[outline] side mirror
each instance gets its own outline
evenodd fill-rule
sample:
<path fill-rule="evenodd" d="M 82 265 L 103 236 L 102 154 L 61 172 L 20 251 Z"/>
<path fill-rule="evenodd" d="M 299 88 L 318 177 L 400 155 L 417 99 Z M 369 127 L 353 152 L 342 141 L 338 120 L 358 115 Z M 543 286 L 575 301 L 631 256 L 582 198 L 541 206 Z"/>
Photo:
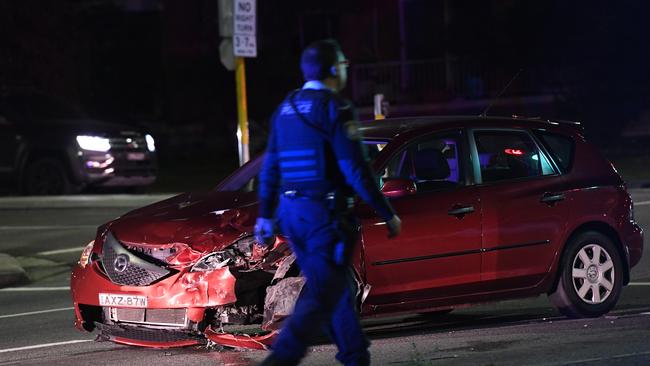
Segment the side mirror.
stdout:
<path fill-rule="evenodd" d="M 417 192 L 417 188 L 415 182 L 409 179 L 395 178 L 390 179 L 386 179 L 381 189 L 382 193 L 387 197 L 394 198 L 401 197 L 414 194 Z"/>

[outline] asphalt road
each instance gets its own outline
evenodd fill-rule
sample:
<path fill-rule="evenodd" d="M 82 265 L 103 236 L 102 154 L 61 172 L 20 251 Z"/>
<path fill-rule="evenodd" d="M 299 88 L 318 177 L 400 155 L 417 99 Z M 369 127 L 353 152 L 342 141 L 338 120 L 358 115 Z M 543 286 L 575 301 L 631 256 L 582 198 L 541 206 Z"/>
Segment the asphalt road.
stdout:
<path fill-rule="evenodd" d="M 7 253 L 17 258 L 33 281 L 19 288 L 0 289 L 0 365 L 189 365 L 254 365 L 267 355 L 262 351 L 210 351 L 199 347 L 168 350 L 143 349 L 93 341 L 95 335 L 77 331 L 73 326 L 73 316 L 68 288 L 70 266 L 77 261 L 82 247 L 94 237 L 96 226 L 128 210 L 158 198 L 144 197 L 134 198 L 109 196 L 94 200 L 75 199 L 75 207 L 69 207 L 65 200 L 0 202 L 0 253 Z M 608 316 L 595 319 L 571 320 L 559 316 L 551 307 L 546 296 L 459 309 L 446 316 L 438 318 L 415 315 L 365 321 L 364 325 L 372 341 L 373 364 L 384 365 L 650 365 L 650 256 L 646 255 L 632 273 L 632 284 L 625 288 L 618 305 Z M 633 190 L 637 219 L 643 228 L 650 228 L 650 190 Z M 304 365 L 333 365 L 336 349 L 331 345 L 319 345 L 311 349 Z"/>

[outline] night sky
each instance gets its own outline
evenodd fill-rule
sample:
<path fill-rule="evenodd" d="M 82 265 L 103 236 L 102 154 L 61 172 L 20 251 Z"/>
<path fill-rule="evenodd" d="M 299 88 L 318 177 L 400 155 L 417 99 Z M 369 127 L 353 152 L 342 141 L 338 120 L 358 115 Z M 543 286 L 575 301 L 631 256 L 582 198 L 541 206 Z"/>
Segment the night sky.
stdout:
<path fill-rule="evenodd" d="M 388 87 L 391 77 L 373 75 L 365 84 L 351 82 L 345 94 L 360 106 L 368 106 L 370 92 L 384 89 L 397 114 L 408 115 L 410 106 L 432 106 L 433 113 L 453 101 L 458 107 L 451 113 L 477 114 L 519 69 L 523 70 L 503 98 L 550 96 L 552 102 L 532 107 L 516 102 L 494 109 L 493 114 L 540 114 L 544 117 L 584 121 L 590 138 L 604 143 L 620 136 L 626 126 L 643 120 L 649 95 L 650 59 L 647 44 L 649 3 L 638 1 L 552 1 L 416 0 L 278 1 L 258 0 L 258 58 L 247 60 L 249 108 L 255 148 L 262 149 L 268 117 L 285 94 L 302 83 L 297 61 L 302 48 L 315 39 L 333 37 L 340 41 L 352 64 L 352 74 L 357 69 L 377 70 L 376 64 L 423 61 L 422 66 L 413 66 L 410 88 L 396 92 Z M 0 88 L 29 88 L 68 100 L 95 118 L 147 126 L 164 135 L 187 136 L 190 145 L 213 146 L 196 139 L 197 134 L 223 140 L 218 149 L 233 150 L 236 115 L 234 75 L 220 65 L 217 0 L 83 0 L 0 0 Z M 449 68 L 454 74 L 454 86 L 437 78 L 432 65 Z M 414 83 L 422 75 L 432 78 L 421 84 Z"/>

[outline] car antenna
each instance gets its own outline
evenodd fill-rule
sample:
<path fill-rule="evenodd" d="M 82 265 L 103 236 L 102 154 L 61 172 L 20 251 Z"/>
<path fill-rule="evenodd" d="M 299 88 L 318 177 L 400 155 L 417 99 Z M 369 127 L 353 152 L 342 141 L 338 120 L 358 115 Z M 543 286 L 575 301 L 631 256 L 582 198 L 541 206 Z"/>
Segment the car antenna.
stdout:
<path fill-rule="evenodd" d="M 485 117 L 487 116 L 487 112 L 490 110 L 493 105 L 509 87 L 517 78 L 523 70 L 523 68 L 520 68 L 514 76 L 498 94 L 495 98 L 493 98 L 485 109 L 479 116 L 481 117 Z"/>

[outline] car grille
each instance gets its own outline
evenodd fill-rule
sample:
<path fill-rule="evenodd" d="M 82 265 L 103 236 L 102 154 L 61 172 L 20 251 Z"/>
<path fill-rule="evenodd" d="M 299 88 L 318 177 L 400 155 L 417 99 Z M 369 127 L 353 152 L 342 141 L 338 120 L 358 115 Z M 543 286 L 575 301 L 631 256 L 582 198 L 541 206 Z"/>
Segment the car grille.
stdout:
<path fill-rule="evenodd" d="M 110 307 L 105 308 L 111 321 L 116 322 L 123 322 L 157 326 L 166 326 L 183 327 L 187 326 L 186 309 L 145 309 L 123 308 L 117 308 Z"/>
<path fill-rule="evenodd" d="M 173 272 L 161 265 L 158 265 L 146 260 L 131 252 L 121 245 L 113 235 L 109 232 L 105 240 L 103 248 L 102 265 L 106 274 L 113 283 L 130 286 L 146 286 L 169 275 Z"/>
<path fill-rule="evenodd" d="M 206 342 L 204 338 L 190 333 L 180 331 L 156 329 L 151 329 L 136 327 L 109 325 L 96 322 L 95 325 L 100 331 L 102 336 L 104 336 L 110 339 L 117 337 L 134 340 L 160 343 L 186 341 L 196 341 L 197 344 Z"/>

